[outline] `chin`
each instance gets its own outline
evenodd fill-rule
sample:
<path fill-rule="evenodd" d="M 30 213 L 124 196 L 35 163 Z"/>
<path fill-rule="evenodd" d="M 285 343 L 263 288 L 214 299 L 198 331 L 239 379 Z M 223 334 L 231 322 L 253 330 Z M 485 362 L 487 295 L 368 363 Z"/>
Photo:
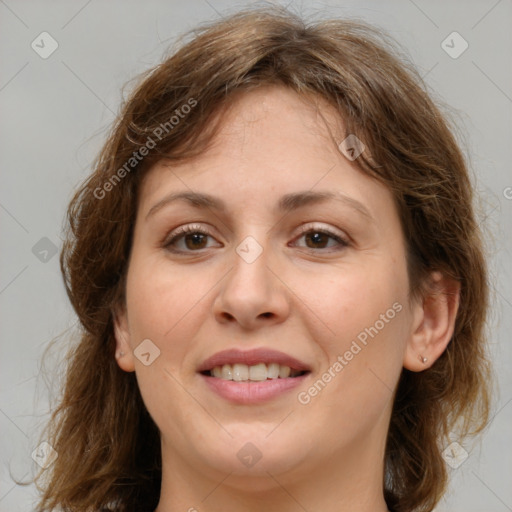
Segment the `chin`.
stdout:
<path fill-rule="evenodd" d="M 209 440 L 203 439 L 201 443 L 201 451 L 199 455 L 203 457 L 202 464 L 211 467 L 214 471 L 218 471 L 226 474 L 231 473 L 229 480 L 235 479 L 241 487 L 250 482 L 250 488 L 254 489 L 256 484 L 261 489 L 275 487 L 275 482 L 268 474 L 275 476 L 304 469 L 304 463 L 307 457 L 304 440 L 299 437 L 295 438 L 283 429 L 281 433 L 275 432 L 268 435 L 269 429 L 260 429 L 249 428 L 244 429 L 240 427 L 235 435 L 227 443 L 218 439 L 210 439 L 211 446 L 208 450 L 206 444 Z M 254 478 L 261 482 L 256 483 Z"/>

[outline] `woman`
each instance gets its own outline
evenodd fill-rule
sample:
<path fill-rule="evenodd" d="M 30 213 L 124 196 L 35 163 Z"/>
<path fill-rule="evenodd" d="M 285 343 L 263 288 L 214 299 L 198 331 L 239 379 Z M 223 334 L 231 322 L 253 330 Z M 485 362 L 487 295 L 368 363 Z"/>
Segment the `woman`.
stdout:
<path fill-rule="evenodd" d="M 59 456 L 45 472 L 40 510 L 215 511 L 431 511 L 445 492 L 447 477 L 443 453 L 456 426 L 461 437 L 484 428 L 489 411 L 488 364 L 483 333 L 488 299 L 486 264 L 472 206 L 472 189 L 464 159 L 446 122 L 412 70 L 378 31 L 358 22 L 337 20 L 308 25 L 282 8 L 247 10 L 198 30 L 194 38 L 146 75 L 125 105 L 98 159 L 94 171 L 74 196 L 68 211 L 69 233 L 60 258 L 68 294 L 84 329 L 70 357 L 63 398 L 53 416 L 46 438 Z"/>

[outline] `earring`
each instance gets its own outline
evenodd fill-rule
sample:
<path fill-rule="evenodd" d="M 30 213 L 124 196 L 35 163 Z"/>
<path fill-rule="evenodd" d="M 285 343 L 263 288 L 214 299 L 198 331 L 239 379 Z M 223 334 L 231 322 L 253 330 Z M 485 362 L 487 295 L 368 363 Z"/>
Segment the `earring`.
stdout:
<path fill-rule="evenodd" d="M 429 360 L 427 358 L 422 356 L 423 355 L 419 355 L 418 357 L 420 361 L 424 364 Z"/>
<path fill-rule="evenodd" d="M 125 353 L 121 351 L 118 353 L 118 357 L 122 357 L 126 354 Z"/>

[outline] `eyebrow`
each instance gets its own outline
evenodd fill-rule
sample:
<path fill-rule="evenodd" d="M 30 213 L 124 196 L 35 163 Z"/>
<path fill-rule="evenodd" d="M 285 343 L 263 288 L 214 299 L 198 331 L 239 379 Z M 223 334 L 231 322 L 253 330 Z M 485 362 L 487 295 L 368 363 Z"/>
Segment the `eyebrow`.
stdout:
<path fill-rule="evenodd" d="M 374 219 L 367 208 L 360 202 L 344 194 L 325 191 L 300 191 L 283 195 L 279 200 L 277 204 L 276 210 L 281 213 L 287 213 L 309 205 L 317 204 L 332 200 L 340 202 L 359 212 L 369 220 L 374 221 Z M 188 202 L 192 206 L 201 209 L 212 209 L 220 211 L 226 211 L 226 203 L 221 199 L 209 194 L 187 191 L 184 192 L 172 193 L 163 198 L 151 207 L 146 216 L 146 220 L 158 211 L 172 203 L 181 200 Z"/>

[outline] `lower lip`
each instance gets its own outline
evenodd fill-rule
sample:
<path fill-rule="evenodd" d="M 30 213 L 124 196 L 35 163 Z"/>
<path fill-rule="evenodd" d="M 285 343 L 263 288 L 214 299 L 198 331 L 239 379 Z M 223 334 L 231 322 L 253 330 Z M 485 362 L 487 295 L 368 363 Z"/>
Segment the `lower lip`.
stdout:
<path fill-rule="evenodd" d="M 210 389 L 222 397 L 234 403 L 241 404 L 256 404 L 268 401 L 302 384 L 310 373 L 306 373 L 300 376 L 291 378 L 268 379 L 265 381 L 254 381 L 240 382 L 218 378 L 200 374 Z"/>

